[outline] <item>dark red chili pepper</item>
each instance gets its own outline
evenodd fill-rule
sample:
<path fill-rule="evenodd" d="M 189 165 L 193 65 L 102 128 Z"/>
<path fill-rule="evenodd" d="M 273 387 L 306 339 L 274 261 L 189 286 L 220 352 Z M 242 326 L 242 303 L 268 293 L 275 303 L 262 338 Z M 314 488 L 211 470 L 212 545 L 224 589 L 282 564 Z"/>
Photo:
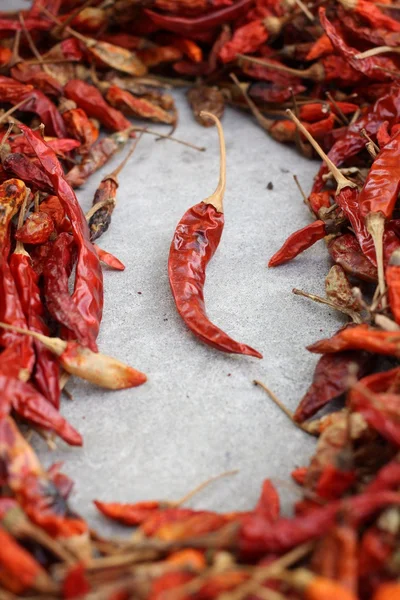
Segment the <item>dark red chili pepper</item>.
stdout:
<path fill-rule="evenodd" d="M 168 113 L 168 112 L 144 98 L 135 97 L 132 93 L 115 85 L 111 85 L 106 92 L 105 97 L 108 103 L 119 110 L 127 116 L 145 119 L 149 119 L 156 122 L 171 124 L 175 123 L 177 115 Z"/>
<path fill-rule="evenodd" d="M 82 50 L 82 46 L 78 40 L 72 37 L 63 40 L 51 48 L 47 53 L 43 55 L 43 59 L 50 62 L 54 60 L 55 62 L 61 60 L 76 62 L 82 61 L 84 55 Z"/>
<path fill-rule="evenodd" d="M 248 346 L 236 342 L 211 322 L 206 315 L 203 296 L 203 289 L 205 278 L 205 270 L 219 243 L 224 223 L 223 207 L 222 202 L 225 189 L 225 151 L 223 133 L 220 123 L 216 117 L 210 113 L 204 112 L 204 116 L 213 119 L 217 125 L 220 138 L 221 163 L 220 170 L 220 180 L 216 191 L 207 199 L 188 210 L 178 224 L 171 244 L 168 265 L 169 279 L 173 296 L 179 313 L 190 330 L 207 344 L 226 352 L 244 354 L 261 358 L 261 354 Z"/>
<path fill-rule="evenodd" d="M 253 0 L 239 0 L 233 4 L 220 9 L 198 17 L 190 18 L 175 16 L 163 15 L 147 9 L 144 12 L 152 21 L 156 25 L 165 30 L 186 35 L 190 37 L 194 36 L 205 31 L 209 31 L 213 28 L 229 22 L 234 21 L 247 12 Z"/>
<path fill-rule="evenodd" d="M 29 128 L 21 124 L 21 128 L 40 162 L 44 170 L 52 182 L 56 193 L 62 204 L 71 222 L 71 227 L 75 242 L 78 248 L 78 258 L 74 290 L 72 298 L 82 316 L 82 321 L 87 329 L 87 335 L 90 340 L 89 346 L 95 350 L 96 346 L 95 340 L 98 333 L 102 315 L 103 301 L 103 281 L 101 267 L 96 253 L 89 239 L 89 232 L 86 220 L 75 195 L 73 191 L 65 179 L 62 169 L 55 154 L 43 141 L 36 138 Z"/>
<path fill-rule="evenodd" d="M 31 65 L 23 61 L 21 61 L 11 68 L 10 72 L 13 78 L 14 79 L 22 83 L 31 85 L 45 94 L 48 95 L 57 97 L 62 95 L 63 87 L 59 81 L 48 73 L 43 71 L 43 69 L 38 65 Z"/>
<path fill-rule="evenodd" d="M 316 366 L 313 377 L 313 382 L 300 402 L 294 414 L 294 420 L 300 423 L 308 419 L 316 413 L 324 406 L 345 392 L 348 387 L 349 367 L 354 364 L 357 368 L 356 373 L 359 378 L 363 377 L 367 371 L 370 358 L 370 356 L 364 352 L 357 352 L 339 352 L 335 354 L 328 354 L 321 357 Z"/>
<path fill-rule="evenodd" d="M 389 31 L 400 32 L 400 23 L 394 19 L 393 19 L 381 11 L 379 7 L 367 0 L 339 0 L 344 9 L 350 12 L 355 13 L 368 22 L 375 28 L 381 27 Z"/>
<path fill-rule="evenodd" d="M 29 255 L 23 248 L 21 244 L 17 244 L 16 249 L 10 260 L 10 269 L 14 279 L 23 312 L 25 316 L 27 326 L 34 331 L 48 335 L 49 331 L 44 322 L 44 309 L 41 298 L 41 293 L 38 284 L 38 277 L 33 269 Z M 59 376 L 60 372 L 58 364 L 53 355 L 41 344 L 35 340 L 34 345 L 36 356 L 35 368 L 33 378 L 38 389 L 49 402 L 58 409 L 60 395 Z"/>
<path fill-rule="evenodd" d="M 28 158 L 25 154 L 17 153 L 13 153 L 1 158 L 4 169 L 38 190 L 53 194 L 53 185 L 49 178 L 37 164 L 33 160 Z"/>
<path fill-rule="evenodd" d="M 376 282 L 378 277 L 376 268 L 363 254 L 357 240 L 353 234 L 349 233 L 337 237 L 330 241 L 328 245 L 328 250 L 333 261 L 340 266 L 350 275 L 357 277 L 363 281 L 372 282 Z"/>
<path fill-rule="evenodd" d="M 84 157 L 81 163 L 73 167 L 66 175 L 66 181 L 74 188 L 84 184 L 89 176 L 98 170 L 105 164 L 127 143 L 131 134 L 131 128 L 100 139 L 91 147 L 89 154 Z"/>
<path fill-rule="evenodd" d="M 321 220 L 317 220 L 312 223 L 295 232 L 288 237 L 282 246 L 270 259 L 268 265 L 270 267 L 275 267 L 291 260 L 323 238 L 328 235 L 327 224 Z"/>
<path fill-rule="evenodd" d="M 75 103 L 71 100 L 64 100 L 60 105 L 59 109 L 67 129 L 68 134 L 80 142 L 78 153 L 83 155 L 87 154 L 98 138 L 99 134 L 99 129 L 81 108 L 77 108 Z"/>
<path fill-rule="evenodd" d="M 99 120 L 106 128 L 117 131 L 121 131 L 130 127 L 130 122 L 125 118 L 121 112 L 109 106 L 97 88 L 81 80 L 73 79 L 68 82 L 64 89 L 65 96 L 75 102 L 79 108 L 82 108 L 89 117 L 93 117 Z"/>
<path fill-rule="evenodd" d="M 3 415 L 8 413 L 11 407 L 22 417 L 35 424 L 46 429 L 53 431 L 68 443 L 72 445 L 82 445 L 82 438 L 78 432 L 63 418 L 55 407 L 46 400 L 31 384 L 0 374 L 0 387 L 2 403 L 1 408 Z"/>

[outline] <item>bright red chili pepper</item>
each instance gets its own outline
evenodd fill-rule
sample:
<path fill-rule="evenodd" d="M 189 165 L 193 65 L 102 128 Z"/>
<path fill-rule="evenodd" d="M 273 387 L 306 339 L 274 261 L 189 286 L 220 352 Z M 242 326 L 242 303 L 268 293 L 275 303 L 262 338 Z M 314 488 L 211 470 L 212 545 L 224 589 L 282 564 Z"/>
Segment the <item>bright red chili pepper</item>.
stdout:
<path fill-rule="evenodd" d="M 323 238 L 328 234 L 326 222 L 319 220 L 317 220 L 312 223 L 295 232 L 288 237 L 281 248 L 270 258 L 268 265 L 270 267 L 275 267 L 291 260 Z"/>
<path fill-rule="evenodd" d="M 76 104 L 71 100 L 66 100 L 60 108 L 60 111 L 66 127 L 68 134 L 80 141 L 80 146 L 77 152 L 83 155 L 87 154 L 97 140 L 99 135 L 99 129 L 88 117 L 84 110 L 76 107 Z"/>
<path fill-rule="evenodd" d="M 354 12 L 370 23 L 375 28 L 382 27 L 388 30 L 393 31 L 400 32 L 400 23 L 396 20 L 390 17 L 381 11 L 380 8 L 373 3 L 367 0 L 339 0 L 344 9 L 350 12 Z"/>
<path fill-rule="evenodd" d="M 168 265 L 169 279 L 173 296 L 179 313 L 190 330 L 203 341 L 207 344 L 225 352 L 244 354 L 261 358 L 261 354 L 250 347 L 235 341 L 212 323 L 206 316 L 203 295 L 203 289 L 205 278 L 205 270 L 219 243 L 223 228 L 224 221 L 222 201 L 225 189 L 225 151 L 223 133 L 220 123 L 214 115 L 204 112 L 204 116 L 211 118 L 216 122 L 220 138 L 221 163 L 220 170 L 220 180 L 216 191 L 207 199 L 189 209 L 182 218 L 177 227 L 171 244 Z"/>

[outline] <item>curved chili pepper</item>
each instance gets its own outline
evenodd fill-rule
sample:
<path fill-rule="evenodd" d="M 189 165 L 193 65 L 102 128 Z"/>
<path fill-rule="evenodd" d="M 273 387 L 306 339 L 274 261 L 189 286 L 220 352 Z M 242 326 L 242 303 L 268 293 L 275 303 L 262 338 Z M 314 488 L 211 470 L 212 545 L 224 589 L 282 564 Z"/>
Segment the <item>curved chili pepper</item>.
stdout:
<path fill-rule="evenodd" d="M 34 212 L 26 220 L 23 226 L 16 231 L 15 238 L 19 241 L 25 244 L 41 244 L 47 241 L 55 231 L 55 226 L 51 217 L 45 212 Z"/>
<path fill-rule="evenodd" d="M 203 295 L 203 290 L 206 266 L 212 257 L 219 243 L 224 224 L 223 205 L 223 197 L 225 189 L 225 148 L 222 128 L 217 118 L 210 113 L 204 112 L 203 115 L 214 120 L 217 126 L 220 139 L 221 164 L 220 169 L 220 181 L 214 193 L 207 199 L 189 209 L 177 225 L 170 249 L 168 264 L 168 273 L 172 292 L 178 312 L 189 329 L 203 341 L 207 344 L 221 351 L 243 354 L 262 358 L 261 354 L 250 347 L 235 341 L 212 323 L 206 316 Z"/>
<path fill-rule="evenodd" d="M 324 406 L 345 392 L 348 387 L 349 369 L 350 365 L 356 365 L 357 369 L 357 377 L 361 378 L 366 374 L 370 360 L 370 356 L 364 352 L 357 352 L 339 352 L 336 354 L 327 354 L 321 357 L 316 366 L 313 377 L 313 382 L 301 400 L 294 414 L 294 420 L 300 423 L 308 419 L 316 413 Z"/>
<path fill-rule="evenodd" d="M 115 85 L 111 85 L 106 92 L 105 97 L 108 103 L 119 110 L 127 116 L 145 119 L 161 123 L 172 124 L 176 122 L 176 115 L 168 113 L 168 112 L 144 98 L 135 97 L 132 93 Z"/>
<path fill-rule="evenodd" d="M 89 346 L 95 350 L 97 349 L 95 341 L 98 333 L 102 315 L 103 301 L 103 281 L 101 267 L 96 252 L 89 240 L 89 232 L 86 220 L 75 195 L 73 191 L 65 179 L 63 171 L 53 151 L 41 140 L 37 139 L 29 128 L 21 124 L 21 128 L 46 173 L 52 182 L 56 193 L 70 219 L 75 242 L 79 250 L 74 290 L 72 298 L 82 316 L 83 323 L 85 324 L 90 341 Z"/>
<path fill-rule="evenodd" d="M 76 104 L 72 101 L 66 100 L 59 108 L 61 114 L 67 129 L 68 134 L 80 141 L 80 146 L 77 152 L 83 155 L 87 154 L 99 136 L 99 129 L 88 117 L 84 110 L 76 107 Z"/>
<path fill-rule="evenodd" d="M 343 350 L 364 350 L 368 352 L 385 355 L 400 356 L 400 336 L 398 332 L 388 331 L 383 331 L 369 328 L 365 324 L 352 327 L 348 327 L 342 330 L 330 339 L 322 340 L 307 347 L 310 352 L 323 353 L 337 352 Z"/>
<path fill-rule="evenodd" d="M 165 30 L 190 36 L 207 31 L 224 23 L 234 21 L 244 14 L 254 0 L 239 0 L 233 4 L 199 17 L 191 18 L 172 16 L 160 14 L 148 9 L 144 10 L 145 14 L 149 17 L 154 24 Z"/>
<path fill-rule="evenodd" d="M 1 408 L 3 415 L 9 412 L 11 407 L 21 416 L 31 422 L 39 426 L 54 432 L 71 445 L 82 445 L 82 437 L 60 414 L 56 408 L 45 399 L 31 384 L 0 374 L 0 386 L 2 403 Z M 8 407 L 4 404 L 8 402 Z"/>
<path fill-rule="evenodd" d="M 270 267 L 275 267 L 291 260 L 323 238 L 328 234 L 326 224 L 323 220 L 317 220 L 312 223 L 295 232 L 288 237 L 282 246 L 270 259 L 268 265 Z"/>

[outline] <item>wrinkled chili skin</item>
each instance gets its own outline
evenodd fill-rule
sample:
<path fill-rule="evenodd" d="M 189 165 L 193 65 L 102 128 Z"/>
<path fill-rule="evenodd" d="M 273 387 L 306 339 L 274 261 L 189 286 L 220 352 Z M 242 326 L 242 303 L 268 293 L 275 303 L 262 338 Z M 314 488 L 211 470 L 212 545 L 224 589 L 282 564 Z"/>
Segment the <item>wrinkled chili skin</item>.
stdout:
<path fill-rule="evenodd" d="M 323 238 L 327 235 L 326 224 L 323 220 L 316 220 L 316 221 L 295 232 L 288 237 L 282 246 L 270 259 L 268 265 L 270 267 L 275 267 L 291 260 Z"/>
<path fill-rule="evenodd" d="M 38 277 L 33 269 L 30 258 L 25 254 L 14 253 L 11 257 L 10 262 L 10 269 L 13 275 L 24 314 L 29 329 L 45 335 L 49 335 L 49 331 L 44 321 L 44 308 L 38 283 Z M 59 408 L 60 396 L 59 376 L 60 371 L 56 356 L 35 339 L 33 342 L 36 354 L 36 361 L 33 376 L 36 386 L 43 395 L 55 408 Z"/>
<path fill-rule="evenodd" d="M 359 244 L 353 234 L 349 233 L 337 237 L 330 241 L 328 245 L 328 250 L 331 257 L 334 262 L 342 267 L 347 274 L 355 276 L 364 281 L 375 283 L 377 280 L 377 269 L 363 254 Z"/>
<path fill-rule="evenodd" d="M 156 25 L 165 30 L 190 36 L 209 31 L 211 28 L 220 26 L 221 24 L 236 20 L 241 16 L 246 13 L 253 0 L 241 0 L 231 5 L 198 17 L 192 18 L 173 16 L 160 14 L 146 8 L 145 13 L 152 21 Z"/>
<path fill-rule="evenodd" d="M 92 216 L 89 221 L 90 238 L 92 242 L 96 240 L 108 230 L 111 220 L 112 215 L 116 202 L 116 193 L 118 188 L 118 184 L 115 178 L 111 177 L 106 177 L 101 182 L 95 193 L 92 205 L 93 206 L 101 202 L 107 202 L 104 206 L 98 209 Z"/>
<path fill-rule="evenodd" d="M 361 378 L 365 375 L 368 369 L 370 358 L 368 354 L 363 352 L 348 352 L 339 352 L 336 354 L 327 354 L 321 357 L 316 366 L 313 377 L 313 381 L 306 393 L 301 400 L 294 414 L 294 420 L 301 423 L 308 419 L 312 416 L 328 403 L 342 394 L 348 389 L 349 366 L 353 364 L 357 366 L 357 377 Z"/>
<path fill-rule="evenodd" d="M 371 213 L 382 213 L 386 218 L 390 219 L 400 190 L 400 130 L 392 138 L 379 153 L 375 159 L 370 169 L 367 177 L 359 196 L 360 213 L 364 219 Z"/>
<path fill-rule="evenodd" d="M 168 265 L 169 278 L 172 292 L 178 311 L 188 328 L 205 343 L 221 351 L 232 353 L 245 354 L 261 358 L 261 354 L 249 347 L 233 340 L 211 322 L 206 317 L 203 291 L 206 267 L 218 246 L 222 234 L 224 223 L 224 214 L 216 211 L 213 205 L 200 202 L 188 210 L 177 225 L 170 249 Z"/>
<path fill-rule="evenodd" d="M 28 185 L 33 187 L 38 190 L 53 194 L 53 186 L 48 176 L 41 170 L 39 166 L 25 155 L 20 153 L 13 153 L 6 156 L 2 161 L 3 166 L 5 170 L 10 172 L 17 177 L 23 180 Z"/>
<path fill-rule="evenodd" d="M 67 182 L 74 188 L 76 188 L 84 184 L 88 177 L 99 169 L 120 149 L 120 144 L 111 135 L 110 137 L 105 137 L 97 141 L 91 148 L 89 154 L 84 157 L 81 163 L 74 166 L 66 175 Z"/>
<path fill-rule="evenodd" d="M 55 226 L 51 217 L 46 212 L 36 212 L 29 216 L 23 225 L 15 234 L 15 238 L 19 241 L 25 244 L 41 244 L 47 242 L 50 237 L 55 231 Z"/>
<path fill-rule="evenodd" d="M 72 236 L 68 233 L 61 233 L 55 241 L 43 267 L 44 293 L 47 307 L 53 318 L 72 332 L 75 338 L 84 345 L 90 345 L 91 339 L 83 322 L 80 312 L 74 302 L 69 292 L 68 281 L 72 268 L 74 260 L 74 241 Z"/>
<path fill-rule="evenodd" d="M 353 124 L 346 128 L 345 132 L 334 144 L 328 153 L 328 157 L 338 166 L 348 159 L 360 152 L 365 146 L 365 140 L 360 134 L 361 130 L 365 128 L 369 136 L 374 137 L 382 123 L 387 120 L 390 126 L 396 122 L 400 115 L 400 87 L 394 84 L 390 89 L 389 93 L 378 99 L 376 103 L 368 109 L 366 114 Z M 322 176 L 328 172 L 328 168 L 324 165 L 322 165 L 314 181 L 313 192 L 319 192 L 323 189 L 324 183 Z"/>

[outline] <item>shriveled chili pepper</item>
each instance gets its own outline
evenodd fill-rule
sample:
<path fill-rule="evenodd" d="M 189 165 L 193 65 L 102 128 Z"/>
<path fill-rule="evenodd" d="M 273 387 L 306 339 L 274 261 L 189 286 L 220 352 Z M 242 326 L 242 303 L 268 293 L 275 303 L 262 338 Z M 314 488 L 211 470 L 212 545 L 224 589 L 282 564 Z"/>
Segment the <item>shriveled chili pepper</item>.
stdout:
<path fill-rule="evenodd" d="M 65 179 L 62 169 L 54 153 L 42 140 L 38 140 L 26 126 L 21 125 L 22 130 L 40 162 L 43 168 L 53 184 L 57 195 L 70 219 L 75 242 L 79 250 L 74 289 L 72 297 L 81 314 L 90 338 L 90 347 L 96 349 L 95 340 L 97 336 L 102 315 L 103 301 L 103 283 L 101 269 L 97 255 L 89 239 L 89 232 L 85 218 L 73 191 Z"/>
<path fill-rule="evenodd" d="M 2 164 L 5 170 L 15 176 L 21 179 L 34 188 L 49 193 L 54 193 L 53 185 L 50 179 L 42 169 L 33 161 L 24 154 L 18 153 L 11 153 L 2 158 Z"/>
<path fill-rule="evenodd" d="M 326 222 L 321 220 L 317 220 L 312 223 L 293 233 L 286 240 L 281 248 L 273 255 L 269 261 L 268 266 L 273 267 L 280 265 L 291 260 L 329 234 L 329 228 Z"/>
<path fill-rule="evenodd" d="M 254 53 L 265 43 L 270 35 L 275 35 L 279 34 L 286 20 L 272 15 L 262 20 L 258 20 L 252 21 L 236 29 L 231 40 L 226 43 L 219 52 L 220 59 L 225 63 L 233 61 L 237 54 Z"/>
<path fill-rule="evenodd" d="M 358 325 L 354 327 L 343 329 L 330 340 L 322 340 L 308 347 L 308 351 L 320 353 L 333 352 L 351 349 L 364 350 L 380 354 L 397 356 L 400 352 L 400 335 L 396 335 L 396 332 L 378 330 L 370 328 L 366 325 Z"/>
<path fill-rule="evenodd" d="M 91 119 L 89 119 L 86 113 L 83 109 L 77 107 L 75 102 L 64 99 L 59 106 L 59 110 L 65 123 L 68 134 L 80 141 L 80 146 L 77 152 L 83 155 L 87 154 L 97 139 L 99 134 L 98 126 L 97 128 Z"/>
<path fill-rule="evenodd" d="M 55 228 L 52 218 L 45 212 L 37 212 L 31 214 L 27 219 L 22 227 L 16 232 L 15 237 L 17 240 L 25 244 L 41 244 L 47 241 L 54 232 Z"/>
<path fill-rule="evenodd" d="M 239 0 L 231 5 L 198 17 L 191 18 L 187 17 L 164 15 L 145 8 L 145 13 L 152 21 L 156 25 L 168 31 L 194 37 L 198 34 L 207 31 L 224 23 L 234 21 L 246 12 L 251 4 L 251 0 Z"/>
<path fill-rule="evenodd" d="M 363 377 L 367 370 L 370 357 L 364 352 L 353 352 L 339 352 L 333 355 L 329 354 L 322 356 L 318 362 L 314 372 L 313 381 L 311 385 L 302 399 L 294 414 L 294 419 L 300 423 L 306 420 L 312 416 L 319 410 L 328 403 L 345 392 L 348 386 L 349 368 L 351 364 L 357 366 L 357 377 Z"/>
<path fill-rule="evenodd" d="M 73 167 L 66 175 L 67 182 L 73 187 L 78 187 L 84 183 L 88 177 L 99 169 L 121 149 L 122 149 L 129 139 L 132 129 L 130 126 L 129 128 L 98 140 L 91 148 L 90 153 L 84 157 L 81 163 Z"/>
<path fill-rule="evenodd" d="M 216 117 L 210 113 L 203 113 L 204 116 L 213 119 L 217 126 L 220 139 L 220 180 L 214 193 L 204 201 L 188 210 L 178 224 L 171 245 L 168 264 L 168 271 L 171 288 L 177 309 L 188 328 L 203 341 L 207 344 L 225 352 L 244 354 L 261 358 L 261 354 L 248 346 L 238 343 L 209 321 L 206 315 L 203 297 L 203 289 L 205 278 L 205 270 L 219 243 L 224 224 L 223 209 L 223 197 L 225 189 L 225 148 L 222 127 Z"/>
<path fill-rule="evenodd" d="M 108 103 L 122 112 L 125 116 L 140 118 L 162 123 L 171 124 L 175 123 L 176 119 L 176 115 L 169 113 L 160 107 L 145 99 L 136 97 L 128 91 L 122 89 L 115 85 L 112 85 L 106 90 L 105 97 Z"/>
<path fill-rule="evenodd" d="M 327 113 L 331 112 L 338 114 L 339 109 L 343 115 L 354 113 L 357 110 L 358 106 L 354 104 L 346 102 L 340 102 L 335 103 L 330 102 L 326 103 L 311 103 L 302 105 L 299 110 L 299 116 L 300 120 L 310 121 L 311 122 L 318 121 L 327 117 Z"/>
<path fill-rule="evenodd" d="M 59 338 L 51 338 L 45 335 L 26 329 L 13 327 L 4 323 L 0 323 L 0 327 L 9 330 L 14 330 L 38 341 L 42 343 L 45 347 L 56 355 L 62 367 L 68 372 L 103 387 L 110 389 L 123 389 L 138 386 L 146 382 L 147 378 L 144 374 L 126 365 L 115 359 L 97 352 L 93 352 L 88 348 L 82 346 L 76 342 L 67 342 Z"/>
<path fill-rule="evenodd" d="M 326 33 L 323 33 L 313 44 L 312 48 L 311 48 L 306 57 L 306 60 L 314 60 L 331 54 L 334 50 L 331 42 L 329 38 Z"/>
<path fill-rule="evenodd" d="M 339 0 L 344 9 L 352 13 L 355 13 L 371 24 L 374 28 L 382 27 L 388 30 L 400 32 L 400 26 L 399 22 L 393 19 L 380 10 L 380 8 L 373 3 L 366 0 Z"/>
<path fill-rule="evenodd" d="M 79 108 L 83 109 L 88 116 L 96 118 L 107 128 L 116 131 L 121 131 L 130 127 L 130 122 L 124 117 L 122 113 L 109 105 L 105 100 L 97 88 L 81 80 L 73 79 L 68 82 L 64 89 L 64 93 L 67 98 L 74 101 Z"/>
<path fill-rule="evenodd" d="M 346 233 L 335 238 L 328 243 L 328 250 L 335 263 L 343 268 L 345 272 L 350 275 L 355 276 L 364 281 L 371 282 L 376 282 L 378 277 L 376 268 L 363 254 L 355 236 L 349 233 Z"/>

